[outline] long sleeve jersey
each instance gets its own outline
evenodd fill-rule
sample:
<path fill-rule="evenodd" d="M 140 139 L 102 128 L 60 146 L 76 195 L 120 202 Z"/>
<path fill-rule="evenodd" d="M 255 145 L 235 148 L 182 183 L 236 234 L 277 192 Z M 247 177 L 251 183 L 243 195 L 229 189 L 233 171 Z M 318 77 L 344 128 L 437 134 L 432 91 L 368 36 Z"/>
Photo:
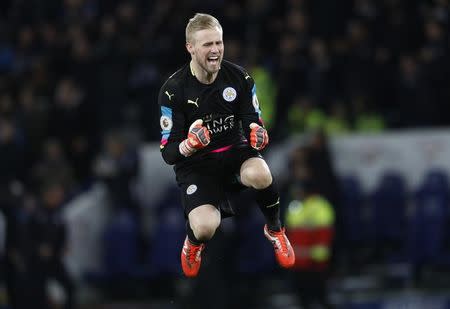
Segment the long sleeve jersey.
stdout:
<path fill-rule="evenodd" d="M 171 165 L 175 164 L 175 168 L 194 162 L 209 152 L 232 145 L 249 141 L 250 125 L 253 122 L 263 126 L 254 80 L 243 68 L 230 62 L 224 60 L 213 84 L 204 84 L 198 81 L 194 75 L 188 63 L 172 75 L 162 86 L 159 95 L 158 101 L 160 108 L 161 143 L 160 147 L 164 160 Z M 210 134 L 211 138 L 210 144 L 189 157 L 184 157 L 179 151 L 179 145 L 187 136 L 190 125 L 197 119 L 202 119 Z"/>

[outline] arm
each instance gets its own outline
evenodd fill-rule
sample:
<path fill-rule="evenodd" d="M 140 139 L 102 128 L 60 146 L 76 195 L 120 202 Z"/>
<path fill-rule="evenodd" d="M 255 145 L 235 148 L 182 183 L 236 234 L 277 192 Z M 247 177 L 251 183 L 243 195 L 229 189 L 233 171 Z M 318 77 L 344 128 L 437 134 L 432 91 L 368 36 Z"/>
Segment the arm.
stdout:
<path fill-rule="evenodd" d="M 169 164 L 174 164 L 186 157 L 190 156 L 198 150 L 207 146 L 210 141 L 209 131 L 203 125 L 203 121 L 199 119 L 193 122 L 186 133 L 184 129 L 186 120 L 183 112 L 179 107 L 179 100 L 176 88 L 170 80 L 160 90 L 158 101 L 160 108 L 161 143 L 160 147 L 163 159 Z"/>
<path fill-rule="evenodd" d="M 243 101 L 241 102 L 239 118 L 242 120 L 242 124 L 244 131 L 245 136 L 249 142 L 251 146 L 257 150 L 261 150 L 269 143 L 269 138 L 262 119 L 261 112 L 258 100 L 256 93 L 256 86 L 252 77 L 245 72 L 245 84 L 244 86 L 245 92 Z"/>
<path fill-rule="evenodd" d="M 179 108 L 178 102 L 180 98 L 177 97 L 181 94 L 177 93 L 177 88 L 174 82 L 169 79 L 162 87 L 159 93 L 158 100 L 160 116 L 161 140 L 160 148 L 162 156 L 166 163 L 172 165 L 183 158 L 184 158 L 179 151 L 179 143 L 183 141 L 186 134 L 184 130 L 185 121 L 183 113 Z"/>

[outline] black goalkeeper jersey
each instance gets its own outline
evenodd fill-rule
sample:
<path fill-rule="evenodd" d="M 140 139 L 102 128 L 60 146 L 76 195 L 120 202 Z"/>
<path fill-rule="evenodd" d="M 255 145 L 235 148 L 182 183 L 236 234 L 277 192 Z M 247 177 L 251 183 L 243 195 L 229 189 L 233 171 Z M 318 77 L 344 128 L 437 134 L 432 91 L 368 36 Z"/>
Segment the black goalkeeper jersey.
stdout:
<path fill-rule="evenodd" d="M 161 88 L 158 100 L 160 108 L 161 144 L 160 148 L 164 159 L 168 164 L 175 164 L 175 168 L 194 162 L 212 151 L 216 151 L 227 146 L 238 144 L 249 141 L 249 124 L 254 122 L 262 126 L 261 113 L 256 95 L 256 89 L 253 79 L 242 67 L 227 61 L 223 60 L 215 81 L 211 84 L 203 84 L 193 75 L 189 63 L 185 65 L 171 76 Z M 197 119 L 203 119 L 203 125 L 208 128 L 211 138 L 210 144 L 189 157 L 184 157 L 179 151 L 179 143 L 184 140 L 187 136 L 190 125 Z"/>

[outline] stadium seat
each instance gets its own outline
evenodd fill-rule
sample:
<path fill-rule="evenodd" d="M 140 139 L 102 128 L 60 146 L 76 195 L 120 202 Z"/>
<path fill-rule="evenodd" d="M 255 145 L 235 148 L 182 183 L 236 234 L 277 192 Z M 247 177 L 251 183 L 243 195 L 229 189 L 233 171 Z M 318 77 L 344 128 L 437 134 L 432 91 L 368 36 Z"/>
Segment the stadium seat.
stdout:
<path fill-rule="evenodd" d="M 433 192 L 441 194 L 444 193 L 448 195 L 449 193 L 449 179 L 447 173 L 443 170 L 436 168 L 430 170 L 425 174 L 424 179 L 422 186 L 422 189 L 426 189 L 429 193 Z"/>
<path fill-rule="evenodd" d="M 376 255 L 383 260 L 394 262 L 403 261 L 405 251 L 404 240 L 406 235 L 407 219 L 406 209 L 407 203 L 407 193 L 405 180 L 401 174 L 395 171 L 387 170 L 382 176 L 377 186 L 370 196 L 371 214 L 371 234 L 375 243 Z"/>
<path fill-rule="evenodd" d="M 131 212 L 122 209 L 113 219 L 105 229 L 103 240 L 104 250 L 104 268 L 106 277 L 125 277 L 132 276 L 136 269 L 138 262 L 138 226 L 135 218 Z"/>
<path fill-rule="evenodd" d="M 171 184 L 166 189 L 163 197 L 155 207 L 155 227 L 151 232 L 146 261 L 148 267 L 149 273 L 152 278 L 156 278 L 161 275 L 170 274 L 177 274 L 181 272 L 180 259 L 180 252 L 186 234 L 185 225 L 185 219 L 183 213 L 183 209 L 179 187 L 175 184 Z"/>
<path fill-rule="evenodd" d="M 442 171 L 434 169 L 427 172 L 422 183 L 416 191 L 413 200 L 415 208 L 410 223 L 410 231 L 409 248 L 411 259 L 414 264 L 436 264 L 446 254 L 444 245 L 446 234 L 448 230 L 447 224 L 449 211 L 450 196 L 448 176 Z"/>
<path fill-rule="evenodd" d="M 365 204 L 365 197 L 359 179 L 353 175 L 347 175 L 340 178 L 341 200 L 341 209 L 343 236 L 345 243 L 350 245 L 359 243 L 367 236 L 367 232 L 365 229 L 365 225 L 363 221 L 363 208 Z"/>
<path fill-rule="evenodd" d="M 170 206 L 158 216 L 157 226 L 151 238 L 148 257 L 150 272 L 151 276 L 158 276 L 164 274 L 177 274 L 181 272 L 180 259 L 180 253 L 186 233 L 185 228 L 185 221 L 183 215 L 181 202 L 174 207 L 170 207 Z"/>

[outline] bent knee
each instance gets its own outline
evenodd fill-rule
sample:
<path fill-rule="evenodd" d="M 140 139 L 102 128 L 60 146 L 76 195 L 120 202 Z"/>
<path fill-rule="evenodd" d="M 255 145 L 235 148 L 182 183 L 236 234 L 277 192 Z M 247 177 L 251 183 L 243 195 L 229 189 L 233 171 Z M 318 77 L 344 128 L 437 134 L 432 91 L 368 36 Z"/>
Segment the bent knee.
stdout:
<path fill-rule="evenodd" d="M 269 187 L 272 182 L 272 177 L 271 173 L 267 170 L 263 169 L 247 169 L 241 173 L 241 180 L 243 184 L 249 187 L 251 187 L 255 189 L 263 189 Z"/>
<path fill-rule="evenodd" d="M 191 224 L 191 227 L 196 238 L 200 241 L 206 241 L 212 238 L 218 226 L 219 225 L 215 222 L 200 222 L 202 223 Z"/>
<path fill-rule="evenodd" d="M 188 218 L 190 226 L 196 238 L 201 241 L 206 241 L 212 238 L 217 228 L 220 224 L 221 218 L 219 210 L 212 205 L 203 205 L 193 209 L 189 214 Z"/>

